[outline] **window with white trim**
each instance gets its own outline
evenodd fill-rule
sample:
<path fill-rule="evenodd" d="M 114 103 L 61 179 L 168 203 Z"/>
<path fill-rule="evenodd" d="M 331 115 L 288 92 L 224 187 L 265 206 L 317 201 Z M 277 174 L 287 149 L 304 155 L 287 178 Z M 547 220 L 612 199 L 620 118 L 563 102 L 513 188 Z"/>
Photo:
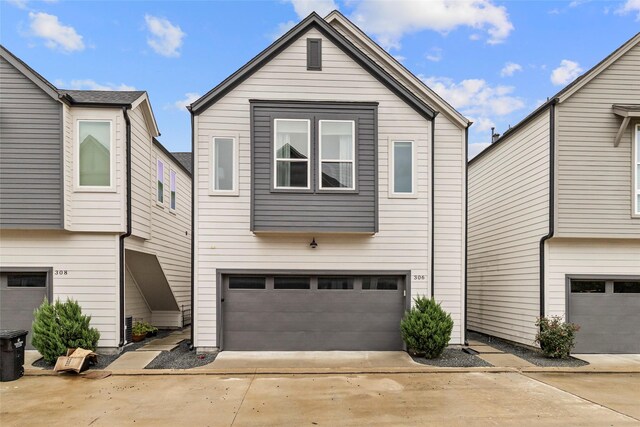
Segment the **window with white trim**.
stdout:
<path fill-rule="evenodd" d="M 235 138 L 227 137 L 214 137 L 212 145 L 212 180 L 212 190 L 217 193 L 221 194 L 234 192 L 237 188 L 236 177 L 236 166 L 237 151 Z"/>
<path fill-rule="evenodd" d="M 111 120 L 78 120 L 78 187 L 85 187 L 93 188 L 112 187 L 112 167 L 114 150 L 112 148 Z"/>
<path fill-rule="evenodd" d="M 164 164 L 162 160 L 158 159 L 157 162 L 157 196 L 156 200 L 158 204 L 163 204 L 164 200 Z"/>
<path fill-rule="evenodd" d="M 311 148 L 310 137 L 310 120 L 304 119 L 275 119 L 274 122 L 274 189 L 310 189 L 310 169 L 309 160 Z"/>
<path fill-rule="evenodd" d="M 320 155 L 319 162 L 319 189 L 330 189 L 355 190 L 355 122 L 351 120 L 319 120 L 319 151 Z"/>
<path fill-rule="evenodd" d="M 635 158 L 633 163 L 634 165 L 634 189 L 635 187 L 634 196 L 634 211 L 635 215 L 640 215 L 640 124 L 637 124 L 635 130 Z"/>
<path fill-rule="evenodd" d="M 391 175 L 392 179 L 391 186 L 391 193 L 395 195 L 411 195 L 415 194 L 415 181 L 414 148 L 415 142 L 406 140 L 392 141 L 391 154 Z"/>
<path fill-rule="evenodd" d="M 177 202 L 177 176 L 176 171 L 175 171 L 171 169 L 170 172 L 170 208 L 171 212 L 176 210 Z"/>

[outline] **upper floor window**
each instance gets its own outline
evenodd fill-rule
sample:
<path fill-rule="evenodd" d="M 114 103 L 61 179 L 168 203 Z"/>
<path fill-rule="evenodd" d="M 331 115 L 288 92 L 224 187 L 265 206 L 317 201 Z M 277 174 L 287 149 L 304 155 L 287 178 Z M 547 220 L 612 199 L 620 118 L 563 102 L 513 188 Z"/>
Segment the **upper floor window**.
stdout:
<path fill-rule="evenodd" d="M 274 180 L 276 189 L 310 189 L 310 171 L 309 158 L 311 149 L 310 146 L 310 120 L 302 119 L 274 119 L 274 126 L 275 141 L 274 148 L 275 175 Z"/>
<path fill-rule="evenodd" d="M 164 200 L 164 164 L 162 160 L 158 159 L 157 162 L 157 196 L 156 200 L 158 204 L 163 204 Z"/>
<path fill-rule="evenodd" d="M 112 167 L 113 151 L 112 142 L 111 121 L 105 120 L 78 120 L 78 150 L 79 164 L 78 183 L 80 187 L 112 187 Z"/>
<path fill-rule="evenodd" d="M 174 211 L 176 210 L 177 198 L 177 175 L 175 171 L 174 170 L 170 170 L 170 210 Z"/>
<path fill-rule="evenodd" d="M 355 153 L 355 121 L 331 120 L 319 120 L 319 151 L 320 155 L 319 164 L 320 177 L 319 182 L 320 189 L 338 189 L 355 190 L 355 169 L 354 165 Z"/>
<path fill-rule="evenodd" d="M 637 124 L 635 130 L 635 149 L 634 172 L 634 180 L 635 184 L 634 199 L 634 212 L 636 215 L 640 215 L 640 124 Z"/>
<path fill-rule="evenodd" d="M 391 157 L 391 169 L 390 174 L 391 180 L 390 184 L 391 190 L 391 194 L 395 196 L 411 196 L 415 194 L 414 145 L 414 141 L 405 141 L 400 140 L 396 141 L 392 141 L 390 153 Z"/>
<path fill-rule="evenodd" d="M 212 168 L 212 181 L 211 189 L 214 194 L 237 194 L 237 153 L 236 138 L 226 137 L 214 137 L 212 147 L 212 156 L 211 160 Z"/>

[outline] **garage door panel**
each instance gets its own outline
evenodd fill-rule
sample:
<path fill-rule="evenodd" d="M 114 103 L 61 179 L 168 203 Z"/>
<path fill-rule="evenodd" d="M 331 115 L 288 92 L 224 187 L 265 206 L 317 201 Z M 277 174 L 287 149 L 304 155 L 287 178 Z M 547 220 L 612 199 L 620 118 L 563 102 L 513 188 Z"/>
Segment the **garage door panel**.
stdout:
<path fill-rule="evenodd" d="M 353 289 L 347 290 L 276 290 L 272 289 L 256 290 L 226 289 L 222 305 L 223 315 L 223 348 L 229 350 L 401 350 L 403 345 L 400 335 L 400 323 L 405 307 L 403 288 L 400 280 L 398 290 L 386 291 Z"/>
<path fill-rule="evenodd" d="M 580 325 L 580 329 L 576 335 L 576 345 L 573 352 L 577 354 L 582 353 L 640 353 L 640 294 L 634 293 L 612 293 L 613 286 L 607 286 L 607 293 L 569 293 L 569 321 Z"/>

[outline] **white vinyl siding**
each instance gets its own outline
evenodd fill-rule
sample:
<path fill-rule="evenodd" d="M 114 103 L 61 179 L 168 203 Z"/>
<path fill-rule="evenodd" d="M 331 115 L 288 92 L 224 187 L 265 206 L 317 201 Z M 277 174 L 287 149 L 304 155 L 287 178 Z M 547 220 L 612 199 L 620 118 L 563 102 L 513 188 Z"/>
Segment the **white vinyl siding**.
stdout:
<path fill-rule="evenodd" d="M 155 197 L 155 178 L 151 154 L 152 136 L 142 110 L 142 104 L 128 112 L 131 123 L 131 137 L 132 141 L 131 150 L 132 167 L 131 168 L 131 183 L 132 195 L 131 199 L 132 217 L 132 235 L 145 239 L 150 238 L 151 228 L 151 209 L 153 201 Z"/>
<path fill-rule="evenodd" d="M 634 214 L 640 217 L 640 123 L 635 128 L 635 136 L 634 151 L 633 155 L 635 160 L 632 163 L 634 164 L 633 175 L 633 181 L 632 186 L 635 187 L 635 191 L 632 195 L 632 202 L 634 205 Z"/>
<path fill-rule="evenodd" d="M 117 347 L 119 341 L 118 324 L 119 289 L 118 260 L 119 239 L 117 234 L 95 233 L 75 233 L 47 231 L 22 231 L 2 230 L 2 243 L 0 247 L 0 266 L 5 267 L 44 267 L 53 269 L 52 283 L 54 300 L 59 299 L 63 301 L 67 298 L 74 298 L 81 305 L 83 313 L 92 317 L 91 326 L 97 328 L 101 334 L 98 347 Z M 67 272 L 57 275 L 56 271 Z"/>
<path fill-rule="evenodd" d="M 337 265 L 346 270 L 406 270 L 419 277 L 411 282 L 411 298 L 420 295 L 430 296 L 430 263 L 431 157 L 430 148 L 431 124 L 359 66 L 329 40 L 313 28 L 195 119 L 196 220 L 195 266 L 196 296 L 195 321 L 196 347 L 216 347 L 216 268 L 243 268 L 335 270 Z M 312 249 L 308 246 L 312 236 L 300 235 L 266 235 L 256 238 L 250 231 L 250 184 L 251 164 L 249 99 L 312 99 L 318 101 L 347 101 L 378 102 L 378 196 L 379 232 L 374 236 L 359 236 L 340 234 L 315 237 L 319 247 Z M 443 226 L 436 230 L 440 252 L 436 265 L 436 297 L 452 315 L 456 323 L 451 344 L 461 344 L 463 335 L 464 263 L 464 131 L 451 123 L 443 114 L 436 117 L 436 135 L 441 134 L 441 140 L 436 139 L 436 149 L 442 158 L 436 158 L 436 177 L 439 205 L 436 201 L 436 213 Z M 212 136 L 238 133 L 240 165 L 239 196 L 233 200 L 209 198 L 207 194 L 212 173 L 208 167 Z M 389 143 L 391 139 L 415 141 L 416 169 L 418 198 L 389 199 Z M 306 36 L 323 38 L 323 73 L 311 73 L 306 71 Z"/>
<path fill-rule="evenodd" d="M 356 187 L 355 121 L 329 120 L 319 120 L 319 148 L 318 175 L 319 189 L 342 190 L 354 190 Z M 325 174 L 327 177 L 327 184 L 325 187 Z"/>
<path fill-rule="evenodd" d="M 214 137 L 212 140 L 210 167 L 212 171 L 212 179 L 210 191 L 210 195 L 238 195 L 238 137 Z"/>
<path fill-rule="evenodd" d="M 550 114 L 548 108 L 497 146 L 469 166 L 468 279 L 468 329 L 497 336 L 532 346 L 536 331 L 535 322 L 539 312 L 539 240 L 549 232 L 550 128 Z"/>
<path fill-rule="evenodd" d="M 614 148 L 614 138 L 620 127 L 622 119 L 612 112 L 612 104 L 638 104 L 640 97 L 640 43 L 636 45 L 558 106 L 557 137 L 557 215 L 556 237 L 640 238 L 640 218 L 633 215 L 633 147 L 635 126 L 628 126 L 618 146 Z"/>
<path fill-rule="evenodd" d="M 133 316 L 134 323 L 137 321 L 142 321 L 151 322 L 151 312 L 148 305 L 129 269 L 125 269 L 125 274 L 125 316 Z"/>

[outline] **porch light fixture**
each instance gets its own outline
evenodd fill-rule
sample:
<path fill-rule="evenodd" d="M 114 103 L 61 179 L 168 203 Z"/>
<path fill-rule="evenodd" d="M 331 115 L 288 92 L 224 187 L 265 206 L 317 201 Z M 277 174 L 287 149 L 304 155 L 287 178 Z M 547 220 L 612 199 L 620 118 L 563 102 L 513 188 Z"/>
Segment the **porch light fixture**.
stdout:
<path fill-rule="evenodd" d="M 313 237 L 311 244 L 310 242 L 310 247 L 313 249 L 315 249 L 318 245 L 316 241 L 315 242 L 315 237 Z"/>

